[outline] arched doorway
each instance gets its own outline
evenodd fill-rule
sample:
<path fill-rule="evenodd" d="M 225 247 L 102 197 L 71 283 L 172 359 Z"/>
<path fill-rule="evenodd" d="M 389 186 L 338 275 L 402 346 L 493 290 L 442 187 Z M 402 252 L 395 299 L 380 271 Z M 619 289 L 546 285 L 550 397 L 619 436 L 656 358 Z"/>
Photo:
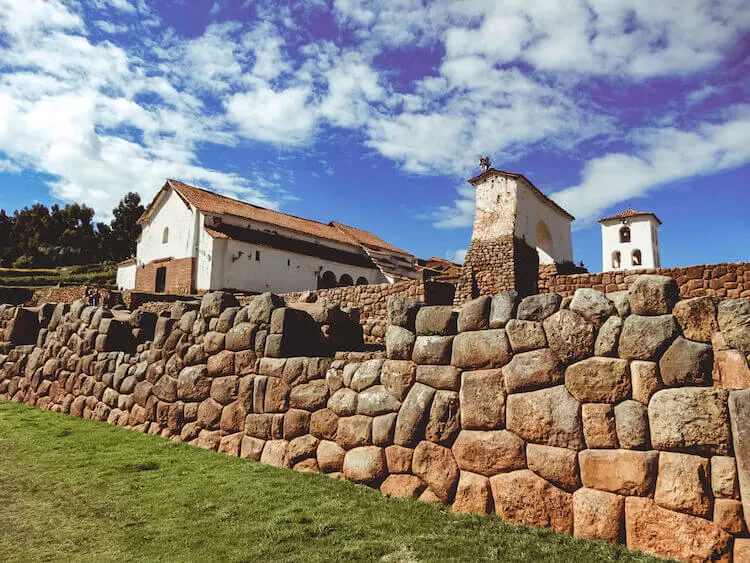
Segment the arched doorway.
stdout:
<path fill-rule="evenodd" d="M 554 252 L 552 236 L 547 225 L 543 221 L 539 221 L 536 228 L 536 247 L 539 257 L 539 264 L 552 264 L 555 262 L 554 257 Z"/>
<path fill-rule="evenodd" d="M 339 282 L 339 286 L 342 287 L 346 287 L 354 285 L 354 283 L 353 278 L 349 275 L 347 274 L 343 274 L 340 279 Z"/>
<path fill-rule="evenodd" d="M 357 279 L 356 284 L 357 285 L 359 286 L 364 285 L 368 285 L 368 281 L 365 277 L 361 276 Z"/>
<path fill-rule="evenodd" d="M 334 273 L 330 271 L 326 271 L 318 280 L 318 289 L 327 289 L 331 288 L 336 287 L 337 283 L 336 277 Z"/>

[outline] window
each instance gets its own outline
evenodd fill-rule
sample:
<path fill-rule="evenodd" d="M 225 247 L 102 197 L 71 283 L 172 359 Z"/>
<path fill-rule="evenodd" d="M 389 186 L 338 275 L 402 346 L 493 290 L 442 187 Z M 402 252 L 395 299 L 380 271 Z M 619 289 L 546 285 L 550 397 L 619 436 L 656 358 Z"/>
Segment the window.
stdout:
<path fill-rule="evenodd" d="M 155 282 L 155 293 L 164 293 L 166 288 L 166 267 L 160 267 L 156 269 Z"/>
<path fill-rule="evenodd" d="M 291 262 L 289 258 L 287 261 L 287 266 L 290 266 L 291 264 Z"/>
<path fill-rule="evenodd" d="M 633 266 L 641 266 L 642 264 L 642 255 L 640 249 L 636 249 L 632 251 L 631 262 Z"/>
<path fill-rule="evenodd" d="M 614 251 L 612 254 L 612 268 L 617 269 L 621 267 L 621 253 L 618 251 Z"/>
<path fill-rule="evenodd" d="M 346 274 L 343 274 L 340 279 L 339 282 L 339 286 L 341 287 L 345 287 L 354 285 L 354 283 L 353 279 L 350 275 Z"/>
<path fill-rule="evenodd" d="M 326 271 L 320 278 L 318 282 L 318 289 L 326 289 L 336 287 L 337 283 L 336 277 L 334 273 L 330 271 Z"/>
<path fill-rule="evenodd" d="M 255 256 L 255 260 L 258 261 L 260 261 L 260 251 L 256 250 Z"/>
<path fill-rule="evenodd" d="M 620 239 L 620 243 L 629 243 L 631 240 L 631 235 L 630 228 L 626 226 L 624 226 L 620 229 L 619 233 Z"/>
<path fill-rule="evenodd" d="M 168 243 L 169 235 L 169 231 L 168 227 L 165 227 L 163 230 L 162 239 L 162 243 L 164 244 Z"/>
<path fill-rule="evenodd" d="M 356 285 L 360 286 L 364 285 L 368 285 L 368 280 L 364 277 L 362 276 L 358 278 L 356 282 Z"/>

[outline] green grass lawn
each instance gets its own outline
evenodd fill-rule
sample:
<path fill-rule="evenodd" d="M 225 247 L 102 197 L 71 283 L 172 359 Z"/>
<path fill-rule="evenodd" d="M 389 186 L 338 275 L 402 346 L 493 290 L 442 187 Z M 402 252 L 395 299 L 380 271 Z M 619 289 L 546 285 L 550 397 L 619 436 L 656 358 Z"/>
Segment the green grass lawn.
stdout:
<path fill-rule="evenodd" d="M 453 514 L 436 506 L 387 498 L 374 490 L 321 476 L 281 470 L 128 430 L 0 401 L 0 560 L 163 560 L 186 561 L 229 560 L 296 560 L 300 561 L 359 560 L 409 561 L 445 559 L 473 560 L 488 559 L 535 561 L 646 561 L 647 556 L 605 544 L 580 540 L 548 531 L 508 525 L 497 518 Z"/>

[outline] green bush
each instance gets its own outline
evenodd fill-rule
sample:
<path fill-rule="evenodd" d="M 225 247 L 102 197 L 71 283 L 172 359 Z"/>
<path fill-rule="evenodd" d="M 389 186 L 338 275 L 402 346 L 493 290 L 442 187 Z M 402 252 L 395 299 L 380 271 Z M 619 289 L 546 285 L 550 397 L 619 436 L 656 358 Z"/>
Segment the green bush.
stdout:
<path fill-rule="evenodd" d="M 13 262 L 13 268 L 20 269 L 31 269 L 34 265 L 33 260 L 30 256 L 22 255 Z"/>

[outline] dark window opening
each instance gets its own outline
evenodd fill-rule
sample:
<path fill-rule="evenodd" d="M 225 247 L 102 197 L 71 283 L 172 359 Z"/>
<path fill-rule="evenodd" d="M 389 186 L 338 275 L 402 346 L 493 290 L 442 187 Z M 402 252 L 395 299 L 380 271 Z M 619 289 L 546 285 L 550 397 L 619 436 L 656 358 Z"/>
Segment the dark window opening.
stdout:
<path fill-rule="evenodd" d="M 612 267 L 616 269 L 621 267 L 621 253 L 618 251 L 616 251 L 612 253 Z"/>
<path fill-rule="evenodd" d="M 364 277 L 359 277 L 356 282 L 356 285 L 360 286 L 363 285 L 368 285 L 368 280 Z"/>
<path fill-rule="evenodd" d="M 255 259 L 256 261 L 260 261 L 260 251 L 256 251 L 255 255 Z"/>
<path fill-rule="evenodd" d="M 635 249 L 632 253 L 632 265 L 635 266 L 641 266 L 642 264 L 642 255 L 640 250 L 639 249 Z"/>
<path fill-rule="evenodd" d="M 337 283 L 336 277 L 334 273 L 330 271 L 326 271 L 318 280 L 318 289 L 327 289 L 331 288 L 336 287 Z"/>
<path fill-rule="evenodd" d="M 164 293 L 166 286 L 166 267 L 159 267 L 156 271 L 155 288 L 155 292 L 160 293 Z"/>
<path fill-rule="evenodd" d="M 339 286 L 341 287 L 345 287 L 354 285 L 354 283 L 353 279 L 350 275 L 346 274 L 343 274 L 340 279 L 339 282 Z"/>
<path fill-rule="evenodd" d="M 623 243 L 629 243 L 631 240 L 631 235 L 630 228 L 626 226 L 625 226 L 621 228 L 619 232 L 620 236 L 620 242 Z"/>

